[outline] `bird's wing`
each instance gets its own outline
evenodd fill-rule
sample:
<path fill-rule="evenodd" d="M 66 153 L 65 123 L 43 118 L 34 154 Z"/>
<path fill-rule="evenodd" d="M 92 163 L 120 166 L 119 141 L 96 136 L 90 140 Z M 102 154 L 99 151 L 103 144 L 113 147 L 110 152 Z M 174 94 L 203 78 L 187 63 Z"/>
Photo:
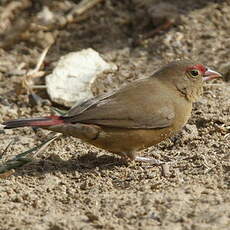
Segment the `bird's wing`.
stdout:
<path fill-rule="evenodd" d="M 167 93 L 162 85 L 155 79 L 145 79 L 133 83 L 113 93 L 91 99 L 71 109 L 65 119 L 67 121 L 73 123 L 81 122 L 82 123 L 94 124 L 112 127 L 128 128 L 135 129 L 141 128 L 148 129 L 168 127 L 173 123 L 175 116 L 174 105 L 173 107 L 172 98 Z"/>

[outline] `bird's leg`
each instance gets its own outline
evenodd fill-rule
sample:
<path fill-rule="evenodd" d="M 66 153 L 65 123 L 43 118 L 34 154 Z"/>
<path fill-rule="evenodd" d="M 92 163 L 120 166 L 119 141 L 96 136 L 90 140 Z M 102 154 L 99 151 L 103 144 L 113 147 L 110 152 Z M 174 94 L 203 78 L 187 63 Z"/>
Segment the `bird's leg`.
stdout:
<path fill-rule="evenodd" d="M 136 156 L 134 159 L 136 161 L 140 162 L 149 163 L 156 166 L 159 166 L 166 163 L 164 162 L 153 158 L 145 157 Z"/>
<path fill-rule="evenodd" d="M 126 157 L 126 161 L 127 159 L 132 160 L 139 162 L 148 163 L 152 165 L 153 166 L 159 166 L 164 164 L 167 163 L 162 161 L 149 157 L 144 157 L 138 156 L 136 151 L 132 151 L 134 152 L 131 152 L 124 154 L 121 155 L 124 160 Z"/>

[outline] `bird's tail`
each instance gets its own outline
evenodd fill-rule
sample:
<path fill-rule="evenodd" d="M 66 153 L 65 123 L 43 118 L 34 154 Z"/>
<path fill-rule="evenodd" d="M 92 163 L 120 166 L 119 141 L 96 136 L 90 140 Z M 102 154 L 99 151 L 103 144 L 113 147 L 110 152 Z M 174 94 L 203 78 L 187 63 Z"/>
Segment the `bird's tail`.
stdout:
<path fill-rule="evenodd" d="M 28 126 L 35 127 L 41 127 L 57 125 L 64 123 L 64 120 L 62 116 L 46 116 L 48 117 L 33 118 L 17 119 L 7 121 L 1 124 L 4 125 L 4 129 L 8 129 L 22 127 Z"/>

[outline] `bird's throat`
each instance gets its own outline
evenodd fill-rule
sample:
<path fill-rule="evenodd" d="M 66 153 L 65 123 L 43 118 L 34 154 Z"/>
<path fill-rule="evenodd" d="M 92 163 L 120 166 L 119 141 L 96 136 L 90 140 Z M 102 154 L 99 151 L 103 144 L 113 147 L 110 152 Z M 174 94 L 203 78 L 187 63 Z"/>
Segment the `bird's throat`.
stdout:
<path fill-rule="evenodd" d="M 203 87 L 192 88 L 188 87 L 177 87 L 177 89 L 180 93 L 182 95 L 190 102 L 192 102 L 192 103 L 197 101 L 202 94 L 203 92 Z"/>

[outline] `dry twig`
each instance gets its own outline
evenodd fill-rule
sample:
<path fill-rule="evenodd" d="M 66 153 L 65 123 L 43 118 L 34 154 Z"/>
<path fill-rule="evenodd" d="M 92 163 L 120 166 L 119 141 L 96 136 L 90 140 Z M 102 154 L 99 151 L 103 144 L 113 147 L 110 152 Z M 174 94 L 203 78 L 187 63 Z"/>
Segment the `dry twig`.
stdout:
<path fill-rule="evenodd" d="M 105 0 L 83 0 L 75 7 L 71 11 L 66 17 L 66 24 L 76 22 L 76 21 L 78 22 L 82 19 L 78 17 L 82 15 L 85 13 L 85 12 L 94 7 L 99 3 Z"/>
<path fill-rule="evenodd" d="M 42 86 L 33 86 L 33 79 L 41 77 L 45 75 L 45 71 L 40 71 L 40 69 L 43 63 L 49 49 L 51 45 L 47 47 L 43 50 L 43 51 L 40 57 L 39 56 L 38 62 L 35 68 L 31 70 L 30 69 L 24 77 L 23 76 L 22 84 L 24 88 L 26 88 L 29 93 L 31 93 L 33 92 L 33 88 L 39 88 Z M 44 88 L 44 86 L 41 87 Z"/>

